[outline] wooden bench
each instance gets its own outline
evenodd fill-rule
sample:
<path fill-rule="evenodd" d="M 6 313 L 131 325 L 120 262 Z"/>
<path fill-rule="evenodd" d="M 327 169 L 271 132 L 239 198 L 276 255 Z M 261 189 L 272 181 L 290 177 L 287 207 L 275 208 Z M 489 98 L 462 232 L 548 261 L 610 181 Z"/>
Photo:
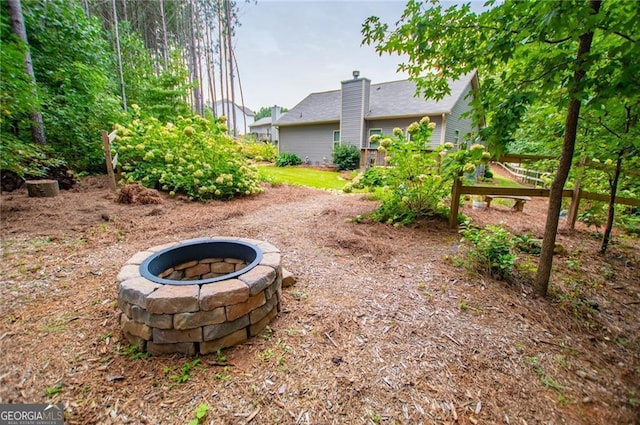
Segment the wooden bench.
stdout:
<path fill-rule="evenodd" d="M 531 200 L 531 197 L 527 196 L 522 196 L 500 195 L 484 195 L 484 201 L 487 202 L 487 208 L 489 208 L 492 200 L 498 198 L 508 199 L 512 199 L 516 202 L 512 208 L 512 211 L 521 212 L 523 211 L 524 205 L 526 202 Z"/>

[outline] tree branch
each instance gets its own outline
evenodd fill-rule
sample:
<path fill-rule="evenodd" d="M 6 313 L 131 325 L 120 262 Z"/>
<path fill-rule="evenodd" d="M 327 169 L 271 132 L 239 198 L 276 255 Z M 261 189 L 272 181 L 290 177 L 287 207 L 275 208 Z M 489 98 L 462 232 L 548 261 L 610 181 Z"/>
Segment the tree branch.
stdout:
<path fill-rule="evenodd" d="M 617 35 L 622 38 L 634 43 L 638 41 L 636 39 L 635 41 L 632 37 L 622 33 L 618 31 L 612 31 L 608 28 L 604 26 L 597 26 L 597 28 L 603 30 L 603 31 L 607 31 Z"/>

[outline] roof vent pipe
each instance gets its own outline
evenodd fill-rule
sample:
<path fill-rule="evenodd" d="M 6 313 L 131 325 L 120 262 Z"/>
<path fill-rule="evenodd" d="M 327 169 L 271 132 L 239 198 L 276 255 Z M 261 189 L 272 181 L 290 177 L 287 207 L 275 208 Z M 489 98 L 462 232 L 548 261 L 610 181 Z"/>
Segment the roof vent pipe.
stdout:
<path fill-rule="evenodd" d="M 358 78 L 360 74 L 361 73 L 357 70 L 354 70 L 352 73 L 352 74 L 354 78 L 354 79 L 358 79 Z"/>

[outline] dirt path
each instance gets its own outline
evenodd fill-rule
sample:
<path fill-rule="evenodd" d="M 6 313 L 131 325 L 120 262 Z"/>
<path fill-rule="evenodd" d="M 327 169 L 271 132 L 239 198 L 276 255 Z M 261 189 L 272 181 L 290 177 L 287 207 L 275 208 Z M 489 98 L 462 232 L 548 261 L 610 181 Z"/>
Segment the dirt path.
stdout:
<path fill-rule="evenodd" d="M 128 423 L 183 424 L 193 417 L 195 408 L 203 402 L 211 406 L 205 423 L 222 424 L 353 424 L 512 423 L 632 423 L 640 421 L 638 406 L 640 373 L 638 241 L 622 237 L 605 258 L 593 254 L 598 241 L 583 230 L 558 236 L 568 251 L 554 262 L 564 281 L 554 282 L 550 300 L 532 300 L 527 284 L 510 284 L 467 273 L 454 258 L 459 249 L 457 232 L 447 229 L 444 223 L 431 221 L 406 229 L 349 220 L 377 206 L 362 196 L 288 187 L 268 188 L 262 196 L 230 202 L 191 203 L 181 199 L 166 199 L 163 205 L 118 205 L 101 178 L 88 178 L 77 188 L 52 199 L 31 199 L 23 192 L 2 195 L 2 263 L 0 267 L 0 308 L 4 314 L 0 327 L 0 403 L 33 402 L 64 402 L 69 423 Z M 284 266 L 296 275 L 297 284 L 284 292 L 283 311 L 263 336 L 222 353 L 226 358 L 204 356 L 184 384 L 171 377 L 194 360 L 177 356 L 131 359 L 119 330 L 115 277 L 122 264 L 137 251 L 171 241 L 218 234 L 266 240 L 281 249 Z M 534 200 L 519 214 L 498 205 L 483 213 L 463 210 L 480 223 L 499 219 L 515 230 L 541 234 L 546 201 Z M 591 300 L 598 308 L 584 307 Z"/>

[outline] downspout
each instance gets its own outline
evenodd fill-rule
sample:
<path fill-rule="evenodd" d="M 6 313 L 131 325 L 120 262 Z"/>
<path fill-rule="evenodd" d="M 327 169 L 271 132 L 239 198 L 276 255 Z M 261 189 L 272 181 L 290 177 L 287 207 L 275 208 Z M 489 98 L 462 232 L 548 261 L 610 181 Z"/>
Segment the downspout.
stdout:
<path fill-rule="evenodd" d="M 443 112 L 441 122 L 442 120 L 442 127 L 440 139 L 440 143 L 442 146 L 445 142 L 446 124 L 446 118 L 447 114 Z"/>

